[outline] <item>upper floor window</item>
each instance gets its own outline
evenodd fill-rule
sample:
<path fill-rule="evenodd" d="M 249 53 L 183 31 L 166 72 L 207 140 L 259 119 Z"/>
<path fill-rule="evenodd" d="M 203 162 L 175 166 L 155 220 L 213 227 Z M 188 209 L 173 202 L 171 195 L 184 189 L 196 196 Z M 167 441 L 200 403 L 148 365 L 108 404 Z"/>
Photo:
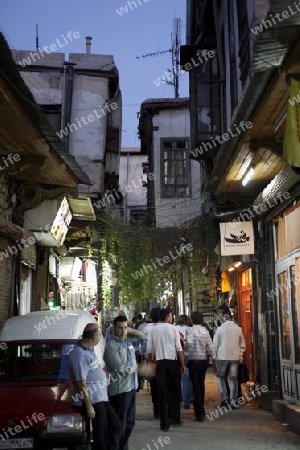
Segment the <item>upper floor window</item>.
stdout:
<path fill-rule="evenodd" d="M 189 195 L 189 169 L 188 146 L 188 141 L 184 139 L 179 139 L 173 140 L 161 139 L 161 146 L 163 162 L 162 167 L 162 197 L 185 197 Z"/>
<path fill-rule="evenodd" d="M 239 51 L 238 55 L 240 59 L 239 67 L 240 69 L 240 78 L 243 88 L 247 80 L 249 74 L 250 62 L 250 39 L 248 19 L 247 2 L 237 1 L 237 7 L 239 30 L 238 29 L 239 37 Z"/>

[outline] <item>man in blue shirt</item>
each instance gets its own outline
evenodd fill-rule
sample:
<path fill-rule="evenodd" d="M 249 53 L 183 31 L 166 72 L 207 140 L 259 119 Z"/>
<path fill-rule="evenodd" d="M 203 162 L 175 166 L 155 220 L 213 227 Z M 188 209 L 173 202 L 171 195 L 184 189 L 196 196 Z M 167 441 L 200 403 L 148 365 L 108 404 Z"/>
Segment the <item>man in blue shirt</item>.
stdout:
<path fill-rule="evenodd" d="M 119 450 L 119 446 L 121 437 L 121 424 L 117 415 L 108 400 L 107 389 L 108 380 L 104 371 L 94 351 L 94 347 L 98 344 L 102 335 L 102 328 L 96 323 L 91 323 L 85 326 L 83 333 L 82 338 L 75 346 L 70 355 L 69 365 L 71 377 L 74 387 L 73 404 L 79 408 L 86 420 L 88 431 L 89 429 L 89 420 L 92 418 L 94 446 L 95 450 Z"/>

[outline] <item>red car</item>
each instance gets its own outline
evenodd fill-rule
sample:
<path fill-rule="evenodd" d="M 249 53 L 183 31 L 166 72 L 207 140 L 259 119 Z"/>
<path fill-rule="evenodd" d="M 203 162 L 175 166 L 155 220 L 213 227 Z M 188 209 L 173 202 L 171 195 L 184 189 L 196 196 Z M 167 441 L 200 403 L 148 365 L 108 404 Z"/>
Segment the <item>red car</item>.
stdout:
<path fill-rule="evenodd" d="M 69 355 L 82 332 L 86 324 L 94 320 L 90 313 L 85 311 L 40 311 L 21 316 L 10 318 L 3 327 L 0 336 L 0 449 L 69 450 L 90 450 L 89 434 L 85 428 L 85 423 L 83 418 L 76 408 L 72 406 L 72 384 L 70 380 L 68 365 Z M 97 348 L 96 353 L 101 358 L 101 351 Z"/>

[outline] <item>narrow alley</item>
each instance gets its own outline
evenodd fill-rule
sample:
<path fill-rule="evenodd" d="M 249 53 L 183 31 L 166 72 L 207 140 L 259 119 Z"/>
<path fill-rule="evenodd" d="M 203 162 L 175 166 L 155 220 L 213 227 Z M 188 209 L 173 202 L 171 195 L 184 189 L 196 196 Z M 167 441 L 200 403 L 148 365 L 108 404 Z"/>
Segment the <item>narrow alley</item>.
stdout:
<path fill-rule="evenodd" d="M 189 410 L 181 409 L 183 424 L 179 427 L 171 427 L 169 432 L 165 433 L 159 430 L 159 421 L 153 418 L 151 399 L 146 382 L 143 390 L 137 394 L 137 422 L 130 441 L 130 450 L 159 450 L 163 448 L 170 450 L 192 450 L 196 449 L 209 450 L 254 450 L 269 450 L 273 449 L 288 450 L 300 448 L 300 436 L 291 430 L 288 424 L 283 423 L 275 418 L 273 413 L 261 409 L 257 399 L 248 402 L 237 410 L 230 411 L 213 420 L 206 418 L 205 422 L 199 423 L 194 421 L 192 404 Z M 210 416 L 210 412 L 216 411 L 220 401 L 215 377 L 210 367 L 206 377 L 206 416 Z M 164 439 L 159 439 L 160 435 Z"/>

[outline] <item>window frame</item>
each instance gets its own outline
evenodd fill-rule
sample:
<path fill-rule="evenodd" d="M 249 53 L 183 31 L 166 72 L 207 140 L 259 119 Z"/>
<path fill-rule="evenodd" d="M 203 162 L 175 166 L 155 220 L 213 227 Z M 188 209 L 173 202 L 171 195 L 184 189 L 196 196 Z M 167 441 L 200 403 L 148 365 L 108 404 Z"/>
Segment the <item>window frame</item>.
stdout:
<path fill-rule="evenodd" d="M 190 172 L 190 161 L 189 157 L 190 147 L 190 142 L 189 138 L 185 137 L 179 137 L 173 138 L 160 138 L 160 147 L 161 169 L 161 198 L 187 198 L 191 197 Z M 173 185 L 174 189 L 172 193 L 168 192 L 167 186 L 172 186 L 171 184 L 167 185 L 165 183 L 165 164 L 164 151 L 172 151 L 181 150 L 180 148 L 175 148 L 174 145 L 179 142 L 185 142 L 185 148 L 181 149 L 185 152 L 186 168 L 185 173 L 186 183 L 182 184 L 176 184 L 176 179 Z M 183 187 L 186 189 L 186 193 L 184 194 L 175 191 Z M 164 146 L 165 143 L 172 143 L 172 148 L 166 149 Z M 184 161 L 183 157 L 180 161 Z M 175 174 L 174 178 L 177 176 Z M 174 159 L 171 160 L 174 162 Z"/>

